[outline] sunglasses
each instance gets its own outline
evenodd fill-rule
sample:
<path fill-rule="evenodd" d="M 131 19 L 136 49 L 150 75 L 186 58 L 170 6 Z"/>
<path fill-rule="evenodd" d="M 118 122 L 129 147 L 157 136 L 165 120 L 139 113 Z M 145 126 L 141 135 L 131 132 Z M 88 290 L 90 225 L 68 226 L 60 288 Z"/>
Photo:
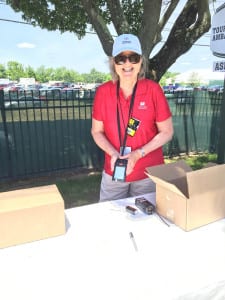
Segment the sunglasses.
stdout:
<path fill-rule="evenodd" d="M 140 55 L 135 53 L 136 54 L 127 55 L 129 56 L 123 55 L 118 55 L 114 57 L 114 62 L 118 65 L 122 65 L 126 63 L 127 59 L 128 59 L 130 63 L 135 64 L 139 63 L 141 58 L 141 56 Z"/>

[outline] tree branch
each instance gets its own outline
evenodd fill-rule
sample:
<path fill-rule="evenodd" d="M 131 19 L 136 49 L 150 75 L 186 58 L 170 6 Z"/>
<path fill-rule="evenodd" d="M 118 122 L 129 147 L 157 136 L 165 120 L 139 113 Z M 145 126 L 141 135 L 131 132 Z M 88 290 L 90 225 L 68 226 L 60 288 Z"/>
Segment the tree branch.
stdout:
<path fill-rule="evenodd" d="M 142 48 L 145 56 L 148 58 L 153 47 L 153 41 L 155 37 L 155 33 L 157 29 L 158 19 L 159 21 L 162 2 L 161 0 L 156 1 L 144 0 L 143 3 L 143 11 L 142 22 L 140 27 L 140 31 L 139 35 L 141 44 L 142 44 Z M 154 12 L 154 14 L 151 13 Z"/>
<path fill-rule="evenodd" d="M 169 3 L 169 5 L 164 14 L 160 20 L 157 27 L 153 42 L 153 46 L 152 48 L 162 40 L 162 38 L 161 33 L 164 27 L 168 21 L 175 9 L 179 1 L 180 0 L 171 0 Z"/>
<path fill-rule="evenodd" d="M 99 12 L 99 10 L 95 3 L 95 1 L 87 0 L 81 0 L 81 2 L 88 16 L 90 24 L 92 24 L 92 25 L 98 36 L 102 45 L 104 52 L 109 56 L 110 56 L 112 51 L 113 39 L 104 19 L 102 17 Z"/>
<path fill-rule="evenodd" d="M 129 25 L 124 14 L 120 4 L 120 2 L 121 1 L 117 0 L 112 1 L 108 0 L 106 2 L 111 15 L 111 19 L 117 33 L 119 35 L 121 34 L 129 31 Z"/>
<path fill-rule="evenodd" d="M 175 9 L 179 1 L 180 0 L 171 0 L 169 5 L 167 9 L 166 10 L 166 11 L 160 20 L 159 24 L 158 25 L 158 30 L 160 33 L 163 29 L 165 25 L 168 21 Z"/>
<path fill-rule="evenodd" d="M 208 0 L 189 0 L 180 14 L 175 23 L 170 33 L 166 42 L 162 48 L 155 57 L 150 60 L 150 70 L 154 70 L 157 75 L 158 81 L 167 69 L 175 62 L 178 57 L 187 52 L 198 39 L 200 37 L 209 30 L 211 23 L 209 8 L 208 4 Z M 171 58 L 168 60 L 167 58 Z"/>

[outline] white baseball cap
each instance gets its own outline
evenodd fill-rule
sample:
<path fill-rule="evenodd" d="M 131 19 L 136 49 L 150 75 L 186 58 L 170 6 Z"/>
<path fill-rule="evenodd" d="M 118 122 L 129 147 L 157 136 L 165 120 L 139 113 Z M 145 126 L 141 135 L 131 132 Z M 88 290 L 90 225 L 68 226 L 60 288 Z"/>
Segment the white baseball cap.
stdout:
<path fill-rule="evenodd" d="M 132 34 L 122 34 L 116 38 L 113 45 L 112 56 L 114 57 L 124 51 L 131 51 L 136 53 L 140 55 L 142 55 L 142 51 L 140 42 L 137 36 L 136 36 Z"/>

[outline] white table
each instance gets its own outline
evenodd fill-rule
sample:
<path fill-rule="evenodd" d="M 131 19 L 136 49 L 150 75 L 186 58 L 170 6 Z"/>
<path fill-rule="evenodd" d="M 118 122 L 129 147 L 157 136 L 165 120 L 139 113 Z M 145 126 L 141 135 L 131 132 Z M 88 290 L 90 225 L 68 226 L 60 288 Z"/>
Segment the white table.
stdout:
<path fill-rule="evenodd" d="M 102 300 L 218 300 L 225 300 L 225 219 L 189 232 L 185 232 L 175 225 L 167 226 L 155 215 L 146 215 L 139 213 L 133 216 L 125 212 L 125 205 L 134 203 L 134 197 L 122 200 L 88 205 L 66 210 L 67 230 L 66 235 L 7 248 L 0 250 L 0 300 L 87 300 L 91 299 Z M 129 232 L 133 233 L 138 248 L 137 252 L 129 236 Z M 154 201 L 155 194 L 144 195 L 150 200 Z"/>

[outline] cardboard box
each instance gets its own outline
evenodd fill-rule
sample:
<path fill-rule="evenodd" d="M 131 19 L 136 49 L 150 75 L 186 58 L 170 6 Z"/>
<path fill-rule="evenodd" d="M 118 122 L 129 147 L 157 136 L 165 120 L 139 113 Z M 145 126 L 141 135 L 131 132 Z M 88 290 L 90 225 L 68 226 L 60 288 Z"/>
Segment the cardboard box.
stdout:
<path fill-rule="evenodd" d="M 178 161 L 178 162 L 147 168 L 147 174 L 156 184 L 156 208 L 159 214 L 163 216 L 186 231 L 188 231 L 210 223 L 225 217 L 225 165 L 214 165 L 198 170 L 193 171 L 183 160 Z"/>
<path fill-rule="evenodd" d="M 54 185 L 24 189 L 0 193 L 0 248 L 1 248 L 51 237 L 61 235 L 65 233 L 65 225 L 64 202 L 56 186 Z"/>

